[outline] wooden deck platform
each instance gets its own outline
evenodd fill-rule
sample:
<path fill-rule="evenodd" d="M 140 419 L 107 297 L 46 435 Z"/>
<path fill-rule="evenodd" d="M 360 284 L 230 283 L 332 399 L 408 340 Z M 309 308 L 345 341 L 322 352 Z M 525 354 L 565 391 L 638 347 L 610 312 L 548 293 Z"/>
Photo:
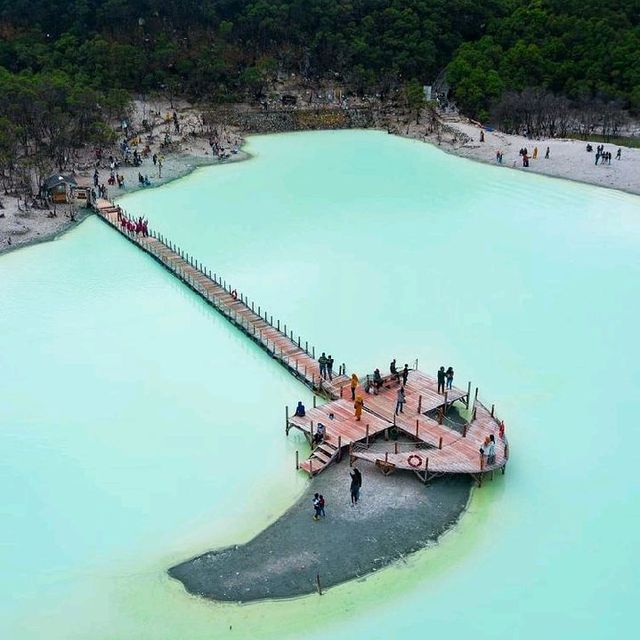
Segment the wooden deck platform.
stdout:
<path fill-rule="evenodd" d="M 430 477 L 446 473 L 469 473 L 481 479 L 484 473 L 504 468 L 508 459 L 508 444 L 493 409 L 489 412 L 477 399 L 477 389 L 472 402 L 470 382 L 466 391 L 455 387 L 439 395 L 436 379 L 415 369 L 410 371 L 405 389 L 406 402 L 403 413 L 395 415 L 398 380 L 388 375 L 378 393 L 366 393 L 360 385 L 356 392 L 364 397 L 365 406 L 360 422 L 355 418 L 349 378 L 344 364 L 338 366 L 332 380 L 322 379 L 315 348 L 272 315 L 165 237 L 150 228 L 147 235 L 129 231 L 120 224 L 121 217 L 127 215 L 120 207 L 100 198 L 94 205 L 99 217 L 135 245 L 151 256 L 199 295 L 315 393 L 331 400 L 325 405 L 309 410 L 303 418 L 287 415 L 286 429 L 299 428 L 311 442 L 319 422 L 325 426 L 325 439 L 299 467 L 312 475 L 319 473 L 348 450 L 352 460 L 360 459 L 372 461 L 386 474 L 398 469 L 412 470 L 426 482 Z M 462 403 L 472 417 L 461 432 L 447 425 L 446 412 L 453 403 Z M 485 437 L 494 434 L 496 442 L 496 463 L 490 466 L 479 452 Z M 388 435 L 392 427 L 405 434 L 405 442 L 388 442 Z M 389 446 L 370 448 L 371 441 L 383 433 Z"/>
<path fill-rule="evenodd" d="M 313 475 L 319 473 L 340 456 L 340 450 L 348 447 L 352 460 L 361 459 L 370 461 L 387 473 L 400 469 L 413 471 L 425 481 L 435 476 L 450 473 L 465 473 L 480 477 L 484 473 L 504 468 L 508 458 L 507 439 L 500 436 L 500 421 L 475 398 L 469 407 L 470 384 L 467 391 L 455 388 L 438 395 L 436 379 L 416 369 L 410 371 L 405 389 L 406 400 L 402 413 L 395 414 L 398 382 L 388 376 L 378 394 L 366 393 L 359 387 L 357 393 L 363 396 L 365 405 L 361 421 L 356 421 L 349 388 L 349 400 L 341 399 L 310 410 L 304 418 L 294 417 L 288 419 L 287 430 L 292 427 L 302 430 L 311 442 L 318 422 L 324 423 L 332 455 L 328 457 L 322 448 L 318 456 L 314 448 L 309 459 L 299 464 L 300 468 Z M 447 426 L 446 411 L 455 402 L 470 413 L 471 420 L 461 427 Z M 496 446 L 496 463 L 488 466 L 486 457 L 481 456 L 479 450 L 488 435 L 494 435 Z M 394 428 L 406 435 L 405 442 L 390 442 L 387 434 Z M 371 441 L 383 432 L 387 441 L 384 447 L 369 448 Z M 437 411 L 437 419 L 425 414 Z"/>
<path fill-rule="evenodd" d="M 322 380 L 315 347 L 311 346 L 284 323 L 274 317 L 215 273 L 163 236 L 150 229 L 147 236 L 128 231 L 120 225 L 118 214 L 127 215 L 122 209 L 107 200 L 99 199 L 94 205 L 99 217 L 133 243 L 158 261 L 203 298 L 233 324 L 259 345 L 291 373 L 318 394 L 333 399 L 340 397 L 340 388 L 350 381 L 344 373 L 346 369 L 344 364 L 339 365 L 331 380 Z"/>

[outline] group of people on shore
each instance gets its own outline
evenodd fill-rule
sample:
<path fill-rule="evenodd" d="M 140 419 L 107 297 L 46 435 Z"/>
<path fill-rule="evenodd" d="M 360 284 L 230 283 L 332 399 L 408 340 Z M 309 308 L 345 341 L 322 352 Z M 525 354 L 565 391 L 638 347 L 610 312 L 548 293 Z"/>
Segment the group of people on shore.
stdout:
<path fill-rule="evenodd" d="M 351 506 L 355 507 L 359 501 L 362 484 L 362 475 L 359 469 L 354 466 L 350 472 L 350 492 Z M 323 495 L 317 492 L 313 494 L 312 505 L 314 510 L 313 519 L 314 521 L 318 521 L 322 518 L 326 517 L 325 506 L 326 508 L 326 501 Z"/>
<path fill-rule="evenodd" d="M 612 153 L 604 150 L 604 144 L 600 145 L 597 145 L 596 149 L 595 162 L 596 167 L 599 163 L 601 166 L 606 164 L 610 166 L 612 158 Z M 616 159 L 619 160 L 621 159 L 621 148 L 618 148 L 616 155 Z M 592 151 L 591 145 L 587 145 L 587 151 Z"/>

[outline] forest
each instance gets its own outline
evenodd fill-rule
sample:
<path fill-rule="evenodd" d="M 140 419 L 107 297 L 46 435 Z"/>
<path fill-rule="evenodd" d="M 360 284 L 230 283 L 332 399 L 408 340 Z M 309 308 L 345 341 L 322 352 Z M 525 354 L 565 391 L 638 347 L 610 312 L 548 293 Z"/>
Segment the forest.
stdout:
<path fill-rule="evenodd" d="M 514 96 L 540 90 L 572 107 L 594 100 L 638 113 L 640 109 L 640 0 L 482 0 L 178 0 L 0 0 L 0 162 L 18 143 L 34 152 L 64 154 L 69 140 L 102 141 L 111 135 L 105 124 L 123 109 L 132 94 L 154 93 L 180 95 L 196 102 L 226 102 L 258 99 L 278 73 L 294 74 L 311 82 L 330 79 L 357 93 L 386 93 L 409 85 L 428 84 L 445 75 L 456 103 L 465 114 L 484 120 L 503 117 Z"/>

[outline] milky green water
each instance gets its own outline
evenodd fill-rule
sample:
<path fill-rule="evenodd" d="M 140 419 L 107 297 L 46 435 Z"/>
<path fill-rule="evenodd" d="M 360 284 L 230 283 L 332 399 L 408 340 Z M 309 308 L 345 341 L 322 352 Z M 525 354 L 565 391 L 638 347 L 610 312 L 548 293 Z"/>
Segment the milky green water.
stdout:
<path fill-rule="evenodd" d="M 60 240 L 0 257 L 0 523 L 0 636 L 15 638 L 141 639 L 268 638 L 392 638 L 416 633 L 454 638 L 603 638 L 634 633 L 639 567 L 635 546 L 640 532 L 636 419 L 639 382 L 640 199 L 623 194 L 477 164 L 449 156 L 427 145 L 374 132 L 349 131 L 251 138 L 251 161 L 201 170 L 168 186 L 128 196 L 122 202 L 129 211 L 150 216 L 152 224 L 318 347 L 358 371 L 419 358 L 421 369 L 453 364 L 461 386 L 471 379 L 506 420 L 513 454 L 506 474 L 476 492 L 462 523 L 438 545 L 368 579 L 334 588 L 324 596 L 246 606 L 218 605 L 189 597 L 164 572 L 169 565 L 212 547 L 246 540 L 279 515 L 306 487 L 293 468 L 294 451 L 305 447 L 297 435 L 284 436 L 283 406 L 309 396 L 296 382 L 155 263 L 93 218 Z"/>

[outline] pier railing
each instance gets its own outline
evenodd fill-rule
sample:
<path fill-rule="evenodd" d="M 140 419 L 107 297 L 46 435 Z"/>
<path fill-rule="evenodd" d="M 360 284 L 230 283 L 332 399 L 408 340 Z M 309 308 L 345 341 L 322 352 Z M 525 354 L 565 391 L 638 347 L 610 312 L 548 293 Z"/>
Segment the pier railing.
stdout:
<path fill-rule="evenodd" d="M 99 216 L 129 240 L 150 255 L 202 297 L 235 326 L 243 332 L 315 392 L 333 399 L 339 394 L 339 385 L 321 378 L 319 364 L 316 359 L 316 348 L 297 334 L 284 322 L 275 317 L 245 294 L 240 292 L 221 276 L 167 237 L 153 228 L 147 229 L 146 235 L 135 232 L 120 224 L 120 217 L 135 223 L 135 218 L 113 202 L 99 201 L 96 205 Z M 346 374 L 346 364 L 340 364 L 334 379 Z"/>

